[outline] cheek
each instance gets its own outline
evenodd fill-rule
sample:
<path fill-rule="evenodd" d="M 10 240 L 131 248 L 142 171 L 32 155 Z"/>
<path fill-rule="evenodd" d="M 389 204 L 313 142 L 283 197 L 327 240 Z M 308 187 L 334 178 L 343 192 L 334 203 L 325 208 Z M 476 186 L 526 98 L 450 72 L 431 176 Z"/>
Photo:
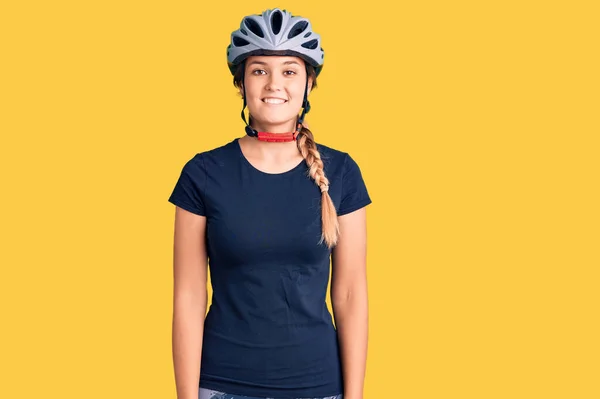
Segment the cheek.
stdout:
<path fill-rule="evenodd" d="M 293 91 L 293 92 L 295 95 L 295 97 L 300 98 L 300 101 L 302 101 L 306 87 L 304 82 L 294 86 Z M 308 91 L 307 94 L 308 96 Z"/>
<path fill-rule="evenodd" d="M 250 98 L 259 95 L 259 91 L 257 90 L 256 85 L 248 84 L 245 88 L 246 95 Z"/>

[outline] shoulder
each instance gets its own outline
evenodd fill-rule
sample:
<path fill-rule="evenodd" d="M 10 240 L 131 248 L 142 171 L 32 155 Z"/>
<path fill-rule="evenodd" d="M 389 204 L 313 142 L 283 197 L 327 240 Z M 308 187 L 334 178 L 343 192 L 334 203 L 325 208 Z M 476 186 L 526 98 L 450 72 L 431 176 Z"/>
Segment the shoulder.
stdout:
<path fill-rule="evenodd" d="M 233 141 L 228 142 L 228 143 L 199 152 L 195 153 L 187 162 L 203 169 L 212 163 L 216 163 L 222 165 L 224 161 L 232 157 L 236 154 L 234 145 L 238 145 Z"/>
<path fill-rule="evenodd" d="M 232 154 L 238 145 L 237 141 L 236 143 L 237 138 L 232 140 L 217 147 L 212 148 L 200 153 L 202 155 L 205 157 L 219 157 L 228 156 Z"/>
<path fill-rule="evenodd" d="M 343 174 L 349 169 L 353 168 L 356 163 L 352 158 L 348 152 L 344 151 L 344 149 L 336 148 L 320 143 L 316 143 L 319 152 L 324 163 L 324 167 L 332 171 L 337 171 Z"/>
<path fill-rule="evenodd" d="M 320 154 L 322 159 L 327 159 L 331 163 L 343 163 L 348 154 L 341 149 L 332 147 L 321 143 L 316 143 L 317 148 Z"/>
<path fill-rule="evenodd" d="M 325 155 L 326 156 L 330 158 L 335 157 L 333 158 L 338 158 L 343 159 L 346 155 L 347 153 L 338 148 L 334 148 L 330 146 L 320 143 L 316 143 L 317 148 L 322 157 Z"/>

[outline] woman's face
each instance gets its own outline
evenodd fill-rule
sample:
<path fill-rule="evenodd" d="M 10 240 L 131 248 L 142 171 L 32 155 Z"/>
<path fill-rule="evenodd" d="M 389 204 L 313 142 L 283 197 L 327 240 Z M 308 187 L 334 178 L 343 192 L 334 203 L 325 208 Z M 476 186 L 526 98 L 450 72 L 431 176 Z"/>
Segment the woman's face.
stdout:
<path fill-rule="evenodd" d="M 253 121 L 252 125 L 256 130 L 277 133 L 291 132 L 295 129 L 296 120 L 302 105 L 306 81 L 306 71 L 304 62 L 301 58 L 292 56 L 250 56 L 246 61 L 245 74 L 244 78 L 247 104 Z M 312 84 L 309 80 L 309 92 Z M 269 99 L 274 102 L 269 103 Z"/>

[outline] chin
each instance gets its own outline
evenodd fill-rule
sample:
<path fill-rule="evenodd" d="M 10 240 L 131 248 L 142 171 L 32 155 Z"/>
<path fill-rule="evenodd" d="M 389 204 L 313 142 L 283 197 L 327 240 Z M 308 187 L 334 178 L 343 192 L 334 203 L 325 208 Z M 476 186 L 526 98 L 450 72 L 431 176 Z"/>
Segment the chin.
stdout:
<path fill-rule="evenodd" d="M 291 123 L 295 121 L 294 116 L 291 117 L 287 116 L 289 117 L 275 118 L 263 118 L 257 119 L 259 118 L 252 118 L 259 122 L 266 124 L 272 125 L 276 124 L 278 125 Z"/>

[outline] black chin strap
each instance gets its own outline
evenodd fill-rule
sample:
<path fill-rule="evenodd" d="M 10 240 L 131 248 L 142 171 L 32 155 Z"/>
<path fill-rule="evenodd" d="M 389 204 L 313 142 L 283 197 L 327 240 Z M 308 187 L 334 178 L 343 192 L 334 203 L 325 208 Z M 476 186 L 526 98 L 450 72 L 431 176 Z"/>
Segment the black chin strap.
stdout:
<path fill-rule="evenodd" d="M 310 111 L 310 104 L 307 98 L 308 92 L 308 67 L 305 63 L 306 74 L 307 78 L 305 84 L 305 88 L 302 106 L 303 110 L 299 118 L 298 118 L 296 126 L 297 126 L 296 131 L 300 132 L 302 123 L 303 123 L 305 115 Z M 244 85 L 245 70 L 242 74 L 243 96 L 243 107 L 241 112 L 241 116 L 246 126 L 245 128 L 246 134 L 252 137 L 258 137 L 258 131 L 252 128 L 248 123 L 246 119 L 244 111 L 247 105 L 246 101 L 245 84 Z"/>

